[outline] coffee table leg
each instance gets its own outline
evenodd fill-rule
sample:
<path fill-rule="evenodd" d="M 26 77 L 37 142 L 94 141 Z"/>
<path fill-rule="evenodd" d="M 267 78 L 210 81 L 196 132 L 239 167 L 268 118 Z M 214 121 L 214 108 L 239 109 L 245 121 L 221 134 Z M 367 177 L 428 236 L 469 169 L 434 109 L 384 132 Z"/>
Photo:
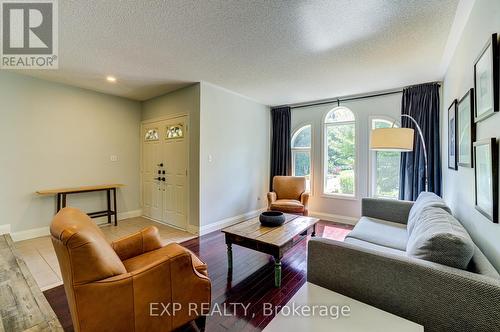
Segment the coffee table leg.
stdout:
<path fill-rule="evenodd" d="M 228 265 L 228 269 L 231 270 L 233 269 L 233 262 L 232 245 L 231 243 L 227 243 L 227 251 Z"/>
<path fill-rule="evenodd" d="M 316 235 L 316 224 L 313 225 L 313 230 L 311 236 L 311 237 L 315 237 Z"/>
<path fill-rule="evenodd" d="M 275 287 L 279 288 L 280 286 L 281 288 L 281 261 L 279 258 L 275 258 Z"/>

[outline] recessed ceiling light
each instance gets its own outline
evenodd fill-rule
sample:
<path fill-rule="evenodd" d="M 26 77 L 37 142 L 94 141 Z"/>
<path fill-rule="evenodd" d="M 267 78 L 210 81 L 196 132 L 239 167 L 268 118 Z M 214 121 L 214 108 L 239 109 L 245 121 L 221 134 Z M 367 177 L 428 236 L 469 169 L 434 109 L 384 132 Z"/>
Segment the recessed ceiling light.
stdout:
<path fill-rule="evenodd" d="M 116 82 L 116 78 L 112 76 L 107 76 L 106 79 L 108 82 L 114 83 Z"/>

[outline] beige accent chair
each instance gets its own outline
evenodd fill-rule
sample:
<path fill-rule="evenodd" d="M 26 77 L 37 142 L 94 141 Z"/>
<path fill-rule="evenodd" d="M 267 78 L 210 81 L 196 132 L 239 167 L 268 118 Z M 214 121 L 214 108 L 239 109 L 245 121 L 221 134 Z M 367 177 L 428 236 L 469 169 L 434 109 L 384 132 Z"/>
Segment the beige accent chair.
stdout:
<path fill-rule="evenodd" d="M 269 192 L 267 195 L 268 201 L 268 211 L 280 211 L 285 213 L 298 214 L 306 216 L 308 215 L 308 206 L 309 194 L 306 190 L 306 177 L 286 176 L 275 176 L 273 179 L 273 192 Z"/>
<path fill-rule="evenodd" d="M 157 227 L 151 227 L 108 244 L 102 232 L 86 214 L 75 208 L 64 208 L 54 218 L 50 228 L 52 241 L 59 263 L 75 332 L 98 331 L 172 331 L 195 319 L 203 330 L 206 312 L 201 312 L 210 306 L 211 294 L 211 283 L 207 275 L 207 266 L 187 249 L 175 243 L 165 245 L 161 242 Z M 172 304 L 180 305 L 180 309 L 173 313 Z M 167 313 L 163 311 L 163 305 L 171 308 Z M 197 310 L 190 311 L 190 304 Z"/>

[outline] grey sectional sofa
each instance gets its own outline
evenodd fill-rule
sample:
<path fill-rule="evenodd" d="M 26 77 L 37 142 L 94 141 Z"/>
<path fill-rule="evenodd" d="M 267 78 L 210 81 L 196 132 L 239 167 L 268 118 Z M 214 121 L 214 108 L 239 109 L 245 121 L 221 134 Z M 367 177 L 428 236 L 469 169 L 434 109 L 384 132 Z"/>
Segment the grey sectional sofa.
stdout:
<path fill-rule="evenodd" d="M 485 256 L 472 241 L 466 231 L 452 215 L 444 202 L 434 194 L 422 193 L 416 202 L 376 199 L 362 199 L 362 217 L 343 242 L 320 238 L 311 239 L 308 248 L 308 281 L 423 325 L 426 331 L 472 331 L 485 332 L 500 331 L 500 276 Z"/>

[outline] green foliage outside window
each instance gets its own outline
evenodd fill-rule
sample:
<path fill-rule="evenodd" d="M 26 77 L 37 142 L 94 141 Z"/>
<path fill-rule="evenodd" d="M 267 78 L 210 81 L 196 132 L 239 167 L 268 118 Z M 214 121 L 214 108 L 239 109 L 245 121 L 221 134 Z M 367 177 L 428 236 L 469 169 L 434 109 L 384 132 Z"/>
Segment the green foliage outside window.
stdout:
<path fill-rule="evenodd" d="M 310 154 L 307 152 L 296 152 L 295 155 L 295 173 L 294 171 L 295 176 L 309 176 L 310 174 Z"/>
<path fill-rule="evenodd" d="M 330 126 L 327 131 L 328 139 L 328 174 L 338 175 L 343 170 L 354 170 L 355 152 L 355 147 L 354 124 L 346 124 L 344 125 L 338 125 Z"/>
<path fill-rule="evenodd" d="M 399 194 L 399 179 L 400 157 L 400 152 L 384 151 L 375 151 L 376 179 L 375 195 L 380 197 L 397 198 Z M 393 125 L 391 121 L 380 119 L 375 119 L 373 122 L 373 128 L 389 128 Z"/>
<path fill-rule="evenodd" d="M 347 170 L 340 172 L 340 193 L 345 194 L 350 194 L 354 193 L 354 171 L 352 170 Z"/>
<path fill-rule="evenodd" d="M 298 176 L 302 176 L 306 177 L 306 182 L 307 190 L 310 190 L 311 168 L 311 158 L 310 154 L 311 142 L 311 125 L 306 125 L 297 130 L 294 135 L 292 139 L 292 147 L 293 169 L 293 175 Z"/>
<path fill-rule="evenodd" d="M 327 139 L 327 174 L 325 192 L 328 193 L 348 194 L 350 195 L 354 194 L 355 182 L 354 174 L 355 156 L 355 124 L 351 122 L 347 122 L 328 126 L 326 131 Z"/>
<path fill-rule="evenodd" d="M 399 176 L 400 154 L 399 152 L 381 151 L 376 151 L 376 161 L 377 165 L 376 170 L 376 186 L 377 196 L 389 197 L 393 198 L 397 198 L 399 193 Z"/>

